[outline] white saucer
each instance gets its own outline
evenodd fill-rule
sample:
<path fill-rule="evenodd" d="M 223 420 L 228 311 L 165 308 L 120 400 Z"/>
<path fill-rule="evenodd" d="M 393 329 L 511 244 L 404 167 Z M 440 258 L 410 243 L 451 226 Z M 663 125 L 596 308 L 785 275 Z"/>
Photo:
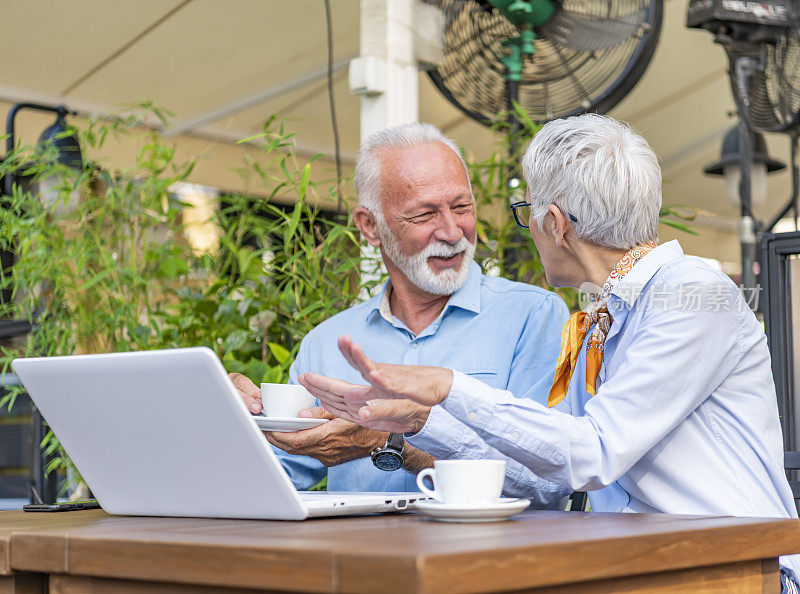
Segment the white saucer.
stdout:
<path fill-rule="evenodd" d="M 253 415 L 253 418 L 261 431 L 288 432 L 295 432 L 316 427 L 328 421 L 328 419 L 308 418 L 280 417 L 266 417 Z"/>
<path fill-rule="evenodd" d="M 477 506 L 449 505 L 433 500 L 418 501 L 415 505 L 415 509 L 420 511 L 438 521 L 449 522 L 494 522 L 504 520 L 526 509 L 530 504 L 530 499 L 502 498 L 497 503 L 493 504 Z"/>

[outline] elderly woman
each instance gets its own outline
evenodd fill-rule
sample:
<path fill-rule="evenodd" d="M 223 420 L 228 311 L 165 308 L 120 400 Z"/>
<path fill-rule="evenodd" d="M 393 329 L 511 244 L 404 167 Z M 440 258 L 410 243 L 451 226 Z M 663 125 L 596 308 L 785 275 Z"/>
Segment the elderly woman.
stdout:
<path fill-rule="evenodd" d="M 387 365 L 373 362 L 345 336 L 339 341 L 340 349 L 369 385 L 358 386 L 308 373 L 299 379 L 332 413 L 373 428 L 414 433 L 423 429 L 408 401 L 440 407 L 475 430 L 487 444 L 531 469 L 540 477 L 576 491 L 586 490 L 594 511 L 786 517 L 797 517 L 793 496 L 784 473 L 782 440 L 766 338 L 758 321 L 730 279 L 696 258 L 685 256 L 676 240 L 656 246 L 661 196 L 661 173 L 655 154 L 642 137 L 610 117 L 587 115 L 547 123 L 532 141 L 521 164 L 528 189 L 529 216 L 516 204 L 518 223 L 528 223 L 551 286 L 596 287 L 589 306 L 568 320 L 546 406 L 485 385 L 464 374 L 440 368 Z M 791 587 L 794 558 L 782 558 L 784 584 Z"/>

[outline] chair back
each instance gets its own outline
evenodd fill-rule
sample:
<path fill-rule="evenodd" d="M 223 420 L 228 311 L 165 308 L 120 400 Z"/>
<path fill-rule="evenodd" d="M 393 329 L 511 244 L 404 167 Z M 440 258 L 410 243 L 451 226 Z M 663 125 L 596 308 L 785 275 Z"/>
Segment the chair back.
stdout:
<path fill-rule="evenodd" d="M 4 404 L 0 409 L 0 499 L 11 498 L 27 498 L 31 473 L 30 468 L 33 457 L 34 442 L 31 421 L 32 407 L 30 399 L 24 394 L 20 394 L 17 398 L 12 410 L 8 411 Z M 5 390 L 0 384 L 0 398 L 4 395 Z"/>
<path fill-rule="evenodd" d="M 789 480 L 789 484 L 795 501 L 795 505 L 798 506 L 798 502 L 800 502 L 800 480 L 798 480 L 798 471 L 800 471 L 800 452 L 796 451 L 789 451 L 784 453 L 784 467 L 787 472 L 787 476 Z"/>
<path fill-rule="evenodd" d="M 588 511 L 588 497 L 586 492 L 573 492 L 570 496 L 567 504 L 566 511 Z"/>

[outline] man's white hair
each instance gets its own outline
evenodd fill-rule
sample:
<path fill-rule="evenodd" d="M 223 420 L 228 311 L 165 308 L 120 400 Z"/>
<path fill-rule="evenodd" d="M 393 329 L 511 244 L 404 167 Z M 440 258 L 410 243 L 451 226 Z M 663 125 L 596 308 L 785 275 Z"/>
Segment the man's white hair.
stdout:
<path fill-rule="evenodd" d="M 458 147 L 451 139 L 447 137 L 434 125 L 427 123 L 409 123 L 376 132 L 369 136 L 361 146 L 355 163 L 354 181 L 359 205 L 367 209 L 381 221 L 383 220 L 383 210 L 381 202 L 382 187 L 381 182 L 381 176 L 382 164 L 379 153 L 386 149 L 418 146 L 427 144 L 440 143 L 451 149 L 458 157 L 464 166 L 468 181 L 469 174 L 466 164 Z"/>
<path fill-rule="evenodd" d="M 657 229 L 662 201 L 661 188 L 662 179 L 657 157 L 646 141 L 626 124 L 606 116 L 588 114 L 548 122 L 533 138 L 522 160 L 522 171 L 530 193 L 532 222 L 542 229 L 549 205 L 554 204 L 567 216 L 571 216 L 578 238 L 599 246 L 626 250 L 646 242 L 657 240 Z"/>

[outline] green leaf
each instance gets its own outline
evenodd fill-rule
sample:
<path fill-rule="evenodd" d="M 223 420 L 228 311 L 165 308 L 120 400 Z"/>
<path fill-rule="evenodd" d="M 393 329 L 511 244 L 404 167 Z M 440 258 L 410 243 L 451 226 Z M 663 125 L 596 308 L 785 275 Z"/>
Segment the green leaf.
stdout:
<path fill-rule="evenodd" d="M 684 232 L 695 236 L 699 236 L 699 233 L 692 229 L 686 224 L 673 221 L 666 219 L 661 219 L 659 222 L 663 224 L 674 228 Z"/>
<path fill-rule="evenodd" d="M 160 261 L 158 269 L 160 274 L 164 277 L 169 279 L 173 279 L 189 272 L 189 266 L 184 258 L 177 256 L 170 256 Z"/>
<path fill-rule="evenodd" d="M 273 342 L 269 342 L 268 347 L 270 351 L 277 361 L 282 365 L 283 365 L 287 362 L 291 355 L 290 351 L 284 347 L 278 344 Z"/>
<path fill-rule="evenodd" d="M 245 364 L 243 374 L 257 384 L 267 381 L 264 378 L 268 375 L 270 366 L 259 359 L 252 359 Z"/>
<path fill-rule="evenodd" d="M 320 480 L 320 482 L 313 486 L 308 490 L 312 491 L 326 491 L 327 489 L 327 475 Z"/>
<path fill-rule="evenodd" d="M 255 135 L 238 140 L 236 143 L 239 144 L 252 142 L 254 140 L 259 139 L 263 139 L 264 137 L 264 133 L 260 133 Z"/>
<path fill-rule="evenodd" d="M 45 475 L 48 476 L 55 471 L 60 468 L 64 461 L 61 457 L 56 457 L 50 461 L 45 469 Z"/>
<path fill-rule="evenodd" d="M 320 310 L 326 306 L 320 302 L 316 302 L 297 312 L 296 317 L 298 318 L 302 318 L 307 316 L 314 312 Z"/>
<path fill-rule="evenodd" d="M 281 366 L 270 366 L 267 370 L 262 381 L 265 383 L 286 383 L 286 378 Z"/>
<path fill-rule="evenodd" d="M 92 278 L 88 281 L 79 287 L 78 291 L 85 291 L 92 287 L 106 278 L 116 271 L 112 269 L 108 269 L 92 277 Z"/>
<path fill-rule="evenodd" d="M 307 163 L 303 169 L 300 182 L 299 189 L 299 200 L 303 200 L 305 197 L 307 189 L 309 184 L 311 168 L 311 163 Z"/>
<path fill-rule="evenodd" d="M 248 338 L 248 332 L 241 329 L 232 331 L 225 339 L 223 346 L 226 351 L 234 351 L 240 349 L 246 342 Z"/>
<path fill-rule="evenodd" d="M 284 231 L 284 249 L 288 249 L 291 238 L 293 238 L 297 230 L 303 210 L 303 204 L 299 201 L 294 208 L 292 214 Z"/>
<path fill-rule="evenodd" d="M 237 316 L 237 302 L 230 299 L 225 299 L 218 306 L 213 318 L 216 321 L 229 322 Z"/>

